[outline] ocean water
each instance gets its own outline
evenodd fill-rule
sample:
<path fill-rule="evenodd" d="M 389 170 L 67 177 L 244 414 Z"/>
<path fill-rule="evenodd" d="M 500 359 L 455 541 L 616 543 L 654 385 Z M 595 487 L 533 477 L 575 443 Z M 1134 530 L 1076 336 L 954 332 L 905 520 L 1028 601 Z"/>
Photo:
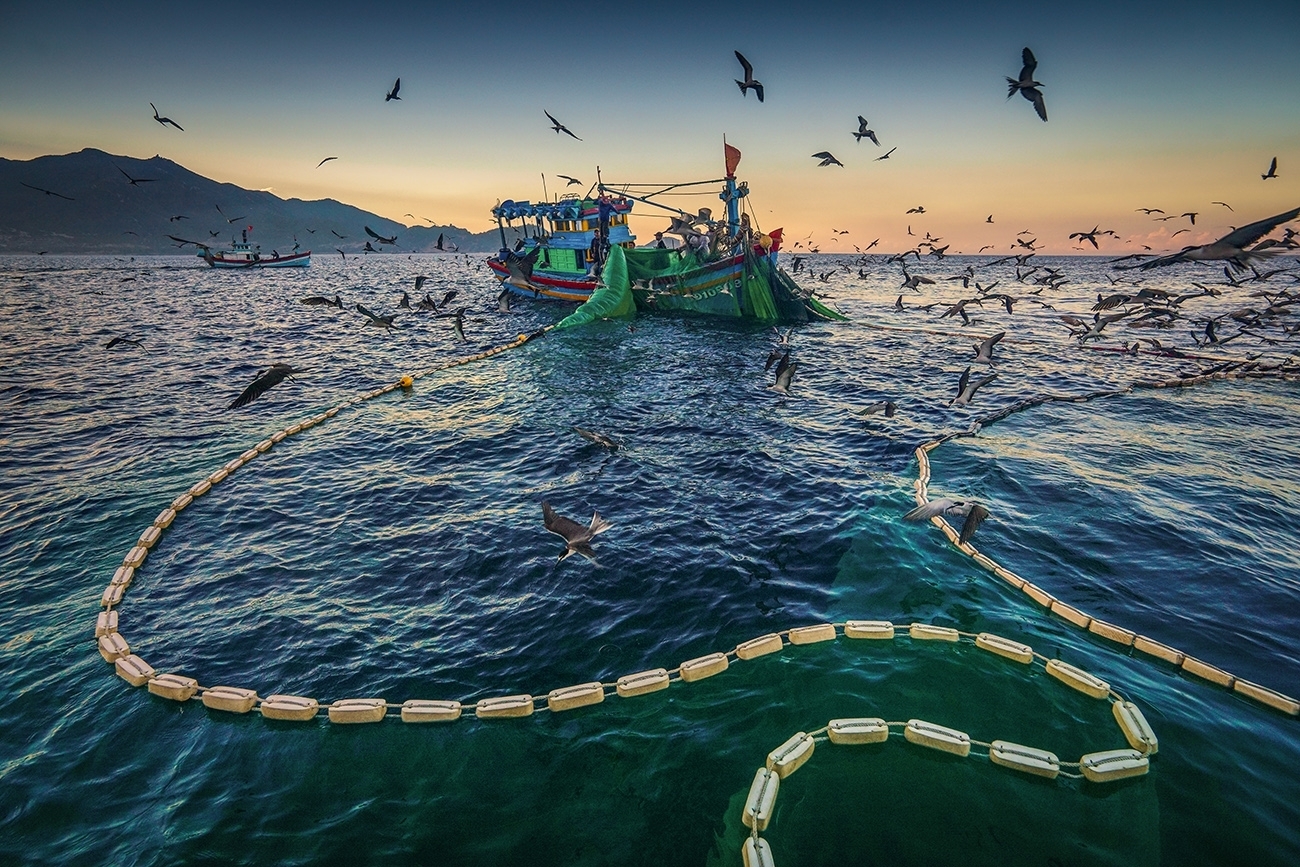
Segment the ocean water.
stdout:
<path fill-rule="evenodd" d="M 798 368 L 788 397 L 767 389 L 772 330 L 699 319 L 644 317 L 558 333 L 356 406 L 274 448 L 185 509 L 146 560 L 121 607 L 121 633 L 154 668 L 269 694 L 464 700 L 547 690 L 678 663 L 777 630 L 845 618 L 924 622 L 1003 635 L 1100 676 L 1140 706 L 1161 741 L 1147 776 L 1121 782 L 1045 781 L 902 742 L 850 748 L 825 744 L 783 785 L 767 838 L 778 864 L 1296 864 L 1300 854 L 1300 721 L 1069 626 L 955 551 L 932 526 L 908 524 L 918 445 L 1028 397 L 1083 394 L 1196 369 L 1198 362 L 1082 349 L 1055 317 L 1087 310 L 1111 285 L 1099 259 L 1050 259 L 1072 282 L 1031 297 L 1006 265 L 979 272 L 1024 299 L 1012 314 L 986 303 L 968 326 L 917 306 L 962 297 L 959 258 L 910 268 L 940 280 L 893 311 L 899 268 L 874 258 L 861 279 L 849 257 L 818 256 L 804 276 L 852 321 L 798 326 L 790 338 Z M 398 378 L 505 342 L 562 318 L 565 307 L 521 302 L 509 316 L 496 312 L 496 283 L 477 258 L 385 255 L 283 271 L 215 272 L 191 257 L 11 257 L 0 259 L 0 823 L 0 862 L 19 864 L 741 864 L 741 807 L 756 769 L 787 737 L 842 717 L 913 718 L 1054 751 L 1064 759 L 1126 746 L 1108 707 L 1044 675 L 965 645 L 897 639 L 793 646 L 694 683 L 567 712 L 439 725 L 286 723 L 172 702 L 129 687 L 98 655 L 93 633 L 101 592 L 140 532 L 182 491 L 273 432 Z M 1073 606 L 1289 695 L 1300 695 L 1300 392 L 1293 381 L 1255 379 L 1038 406 L 933 450 L 931 496 L 973 496 L 993 512 L 973 540 L 983 551 Z M 429 292 L 466 308 L 464 344 L 444 317 L 402 312 L 393 331 L 364 327 L 352 304 L 390 313 L 421 272 Z M 594 543 L 598 561 L 556 560 L 563 544 L 541 525 L 541 499 L 583 523 L 596 510 L 614 525 Z M 967 408 L 946 405 L 978 339 L 1005 329 L 997 378 Z M 224 409 L 262 369 L 281 360 L 306 370 L 241 410 Z M 1192 315 L 1258 303 L 1245 287 L 1185 303 Z M 1263 346 L 1243 338 L 1205 356 L 1284 358 L 1295 345 Z M 1179 291 L 1214 277 L 1212 270 L 1156 273 L 1143 284 Z M 1193 350 L 1188 323 L 1166 332 L 1113 329 Z M 576 436 L 573 425 L 605 432 L 623 445 L 613 454 Z M 338 293 L 348 310 L 304 307 L 299 297 Z M 870 401 L 896 400 L 894 419 L 858 414 Z M 104 348 L 117 335 L 145 344 Z"/>

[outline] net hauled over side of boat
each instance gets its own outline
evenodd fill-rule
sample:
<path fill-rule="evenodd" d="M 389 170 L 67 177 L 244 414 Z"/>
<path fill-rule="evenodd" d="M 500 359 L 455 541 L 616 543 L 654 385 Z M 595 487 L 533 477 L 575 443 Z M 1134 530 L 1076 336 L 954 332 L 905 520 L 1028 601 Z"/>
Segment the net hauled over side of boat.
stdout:
<path fill-rule="evenodd" d="M 556 330 L 588 324 L 596 320 L 628 317 L 636 314 L 636 307 L 630 288 L 627 265 L 623 249 L 616 245 L 611 247 L 608 259 L 602 272 L 601 283 L 591 296 L 570 315 L 555 325 Z"/>

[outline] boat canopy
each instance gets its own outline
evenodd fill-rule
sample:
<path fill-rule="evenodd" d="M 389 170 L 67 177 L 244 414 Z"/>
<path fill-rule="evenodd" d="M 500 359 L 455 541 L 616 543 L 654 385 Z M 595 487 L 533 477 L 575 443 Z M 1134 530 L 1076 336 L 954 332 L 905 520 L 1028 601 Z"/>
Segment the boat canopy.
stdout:
<path fill-rule="evenodd" d="M 582 217 L 598 214 L 598 203 L 592 200 L 580 200 L 575 197 L 552 202 L 537 202 L 506 200 L 494 208 L 491 213 L 495 218 L 510 220 L 521 218 L 541 217 L 552 220 L 576 220 Z M 613 199 L 611 204 L 615 213 L 625 214 L 631 210 L 632 202 L 625 199 Z"/>

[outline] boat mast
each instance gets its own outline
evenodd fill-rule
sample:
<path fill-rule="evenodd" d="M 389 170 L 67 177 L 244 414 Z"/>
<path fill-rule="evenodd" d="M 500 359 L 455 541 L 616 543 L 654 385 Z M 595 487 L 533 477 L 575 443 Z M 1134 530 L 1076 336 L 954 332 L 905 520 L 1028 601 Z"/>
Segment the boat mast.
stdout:
<path fill-rule="evenodd" d="M 727 144 L 724 134 L 724 157 L 726 172 L 723 191 L 719 197 L 726 203 L 727 213 L 728 231 L 734 237 L 738 236 L 740 227 L 739 210 L 739 200 L 748 194 L 748 187 L 746 183 L 736 184 L 735 171 L 741 155 L 739 150 Z"/>

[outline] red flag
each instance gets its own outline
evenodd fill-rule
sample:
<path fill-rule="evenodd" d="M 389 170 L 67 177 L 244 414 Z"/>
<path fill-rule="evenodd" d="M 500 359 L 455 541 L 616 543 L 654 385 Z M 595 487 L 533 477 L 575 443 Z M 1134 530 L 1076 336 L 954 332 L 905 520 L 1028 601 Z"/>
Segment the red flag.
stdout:
<path fill-rule="evenodd" d="M 724 142 L 724 149 L 726 172 L 726 176 L 730 178 L 734 177 L 736 169 L 741 158 L 741 152 L 736 148 Z"/>

